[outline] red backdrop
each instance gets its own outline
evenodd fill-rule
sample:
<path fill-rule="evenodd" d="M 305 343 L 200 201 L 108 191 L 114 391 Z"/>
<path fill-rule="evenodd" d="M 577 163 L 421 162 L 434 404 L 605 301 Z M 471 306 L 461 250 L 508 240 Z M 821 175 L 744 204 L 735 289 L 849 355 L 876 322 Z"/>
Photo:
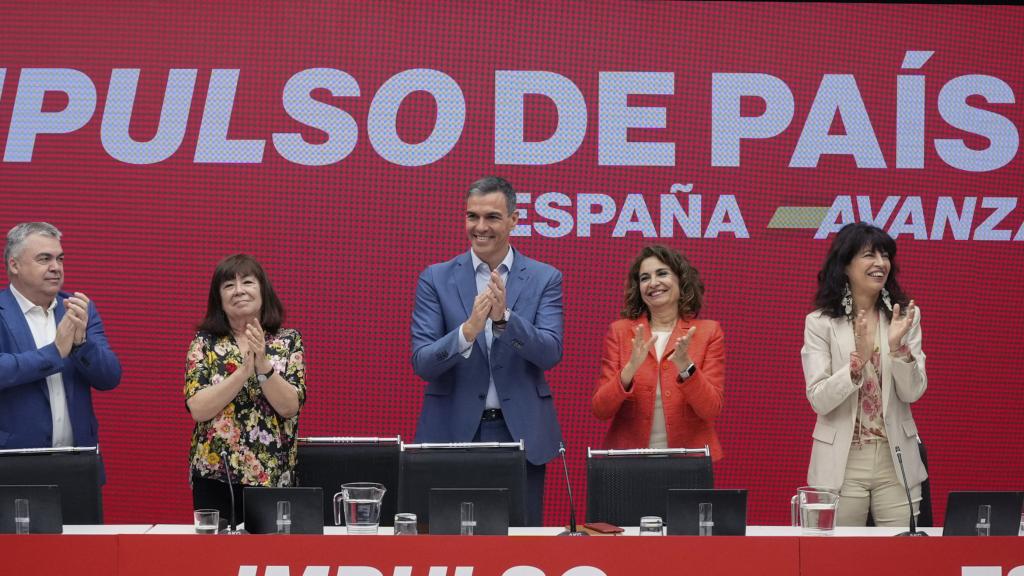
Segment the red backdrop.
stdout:
<path fill-rule="evenodd" d="M 409 324 L 416 276 L 425 266 L 469 248 L 462 228 L 463 190 L 482 174 L 501 173 L 523 192 L 518 250 L 562 269 L 565 276 L 565 357 L 550 374 L 575 484 L 583 492 L 585 447 L 600 445 L 606 427 L 589 412 L 602 338 L 620 308 L 626 267 L 640 246 L 656 240 L 689 255 L 707 284 L 705 316 L 722 322 L 727 344 L 726 409 L 717 424 L 727 458 L 716 468 L 716 485 L 751 489 L 750 522 L 785 523 L 790 493 L 804 482 L 814 416 L 805 398 L 799 355 L 803 328 L 828 240 L 813 239 L 827 207 L 868 203 L 873 216 L 891 196 L 894 210 L 879 222 L 898 237 L 902 284 L 921 306 L 930 386 L 913 410 L 929 452 L 938 519 L 951 489 L 1020 489 L 1022 476 L 1024 394 L 1018 373 L 1021 287 L 1022 163 L 1017 151 L 1024 115 L 1017 100 L 1023 82 L 1024 12 L 1017 7 L 641 3 L 406 4 L 89 2 L 6 5 L 1 42 L 0 229 L 25 220 L 49 220 L 65 232 L 67 288 L 87 292 L 97 303 L 125 370 L 122 385 L 96 396 L 108 476 L 105 504 L 107 522 L 186 522 L 188 518 L 187 453 L 191 424 L 182 399 L 184 353 L 202 312 L 212 266 L 227 253 L 249 251 L 265 265 L 307 347 L 309 396 L 299 425 L 301 435 L 413 435 L 423 387 L 409 368 Z M 170 70 L 196 71 L 190 107 L 160 121 Z M 143 143 L 175 125 L 184 131 L 179 146 L 172 136 L 163 156 L 132 152 L 115 128 L 131 102 L 129 137 Z M 215 133 L 213 110 L 233 101 L 227 138 L 266 143 L 245 162 L 222 137 L 200 136 L 202 124 Z M 518 102 L 525 102 L 523 137 L 551 155 L 511 151 L 495 134 L 507 134 Z M 410 72 L 413 91 L 389 117 L 389 78 L 420 68 L 437 73 Z M 568 509 L 558 475 L 548 474 L 547 521 L 557 524 Z M 311 145 L 303 165 L 274 143 L 274 135 L 292 133 Z M 539 92 L 542 78 L 556 78 L 564 109 L 542 94 L 504 100 L 509 90 Z M 289 79 L 307 69 L 334 69 L 311 74 L 321 88 L 285 94 Z M 455 86 L 440 103 L 416 85 L 433 75 Z M 115 69 L 139 70 L 136 98 L 111 80 Z M 699 227 L 660 222 L 676 200 Z M 237 70 L 237 90 L 206 97 L 213 78 L 219 80 Z M 614 99 L 615 72 L 652 73 L 627 78 L 625 103 Z M 674 144 L 640 151 L 615 133 L 615 123 L 629 125 L 628 141 Z M 498 71 L 535 71 L 533 75 L 496 89 Z M 752 125 L 779 113 L 782 119 L 755 139 Z M 727 93 L 737 90 L 742 118 L 728 116 Z M 963 139 L 961 155 L 939 154 L 944 141 Z M 821 153 L 813 167 L 801 167 L 797 149 Z M 963 226 L 934 222 L 951 205 Z M 619 161 L 598 154 L 602 138 Z M 389 118 L 397 124 L 397 139 L 386 139 Z M 773 90 L 757 98 L 757 87 L 765 78 Z M 743 134 L 738 158 L 725 152 Z M 786 92 L 792 95 L 792 118 L 786 118 Z M 285 109 L 306 103 L 306 116 Z"/>

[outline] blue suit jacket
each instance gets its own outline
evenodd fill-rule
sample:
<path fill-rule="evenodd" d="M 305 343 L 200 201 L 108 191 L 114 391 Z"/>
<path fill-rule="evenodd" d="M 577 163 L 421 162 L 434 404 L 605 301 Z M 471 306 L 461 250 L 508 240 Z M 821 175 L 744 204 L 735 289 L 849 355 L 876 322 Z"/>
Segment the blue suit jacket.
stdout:
<path fill-rule="evenodd" d="M 555 268 L 528 258 L 516 250 L 506 283 L 506 305 L 511 311 L 509 322 L 503 332 L 495 337 L 489 355 L 483 330 L 477 337 L 469 359 L 460 354 L 458 329 L 469 316 L 477 292 L 471 255 L 468 251 L 451 260 L 428 267 L 419 277 L 412 321 L 412 364 L 414 370 L 427 384 L 415 442 L 470 442 L 480 423 L 489 384 L 489 374 L 493 376 L 506 424 L 514 438 L 524 440 L 528 462 L 542 465 L 557 454 L 561 433 L 552 396 L 543 372 L 557 365 L 562 355 L 562 274 Z"/>
<path fill-rule="evenodd" d="M 90 303 L 86 341 L 65 358 L 60 357 L 55 344 L 37 348 L 27 322 L 11 290 L 0 291 L 0 449 L 51 447 L 52 443 L 52 421 L 46 377 L 61 371 L 76 447 L 98 445 L 97 422 L 93 409 L 90 388 L 106 390 L 116 387 L 120 381 L 121 365 L 105 339 L 102 322 L 94 305 Z M 60 292 L 54 312 L 55 322 L 59 323 L 65 312 L 63 301 L 70 295 Z"/>

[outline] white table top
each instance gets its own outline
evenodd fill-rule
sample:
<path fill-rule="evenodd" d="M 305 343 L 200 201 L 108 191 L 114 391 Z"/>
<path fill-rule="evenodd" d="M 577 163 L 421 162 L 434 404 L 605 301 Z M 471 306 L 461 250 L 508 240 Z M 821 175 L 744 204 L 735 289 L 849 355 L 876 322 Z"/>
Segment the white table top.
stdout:
<path fill-rule="evenodd" d="M 837 527 L 834 536 L 839 537 L 890 537 L 906 530 L 906 528 L 864 527 Z M 748 536 L 760 537 L 764 536 L 781 537 L 802 536 L 800 527 L 780 526 L 748 526 L 747 531 Z M 510 527 L 509 536 L 554 536 L 563 531 L 563 527 Z M 147 533 L 168 535 L 173 534 L 194 534 L 193 525 L 181 525 L 159 524 L 149 529 Z M 324 531 L 326 535 L 346 535 L 346 527 L 327 526 Z M 942 527 L 922 527 L 921 530 L 932 536 L 941 536 Z M 625 527 L 624 536 L 636 536 L 639 532 L 638 526 Z M 377 535 L 392 535 L 394 530 L 390 527 L 380 527 Z"/>
<path fill-rule="evenodd" d="M 103 525 L 63 525 L 63 534 L 68 535 L 106 535 L 129 534 L 143 534 L 149 532 L 153 526 L 152 524 L 107 524 Z"/>

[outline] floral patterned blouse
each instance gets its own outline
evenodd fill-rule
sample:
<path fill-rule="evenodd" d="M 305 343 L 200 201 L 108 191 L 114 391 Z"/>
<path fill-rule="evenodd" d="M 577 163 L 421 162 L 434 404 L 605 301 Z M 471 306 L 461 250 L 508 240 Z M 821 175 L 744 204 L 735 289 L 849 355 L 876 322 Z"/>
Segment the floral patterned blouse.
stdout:
<path fill-rule="evenodd" d="M 858 401 L 859 405 L 855 421 L 853 444 L 857 445 L 869 442 L 886 439 L 882 407 L 881 384 L 882 379 L 879 347 L 877 338 L 876 343 L 869 363 L 864 366 L 863 373 L 863 383 L 859 391 Z"/>
<path fill-rule="evenodd" d="M 256 377 L 251 376 L 238 394 L 219 414 L 209 421 L 196 423 L 190 449 L 190 474 L 226 482 L 220 452 L 226 451 L 233 482 L 245 485 L 279 487 L 292 485 L 297 457 L 296 440 L 299 414 L 290 418 L 281 418 L 265 397 Z M 186 365 L 184 393 L 186 401 L 203 388 L 217 384 L 241 366 L 243 357 L 232 335 L 217 337 L 205 332 L 198 332 L 190 345 Z M 303 345 L 300 334 L 292 329 L 280 329 L 276 333 L 267 335 L 266 352 L 274 370 L 297 390 L 300 410 L 306 394 Z"/>

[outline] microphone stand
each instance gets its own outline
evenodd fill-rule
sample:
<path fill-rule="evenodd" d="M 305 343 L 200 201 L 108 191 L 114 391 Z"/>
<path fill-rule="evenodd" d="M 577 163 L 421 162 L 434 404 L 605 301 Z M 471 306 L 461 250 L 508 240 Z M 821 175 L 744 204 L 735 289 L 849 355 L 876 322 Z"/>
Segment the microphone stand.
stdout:
<path fill-rule="evenodd" d="M 228 457 L 226 451 L 221 451 L 220 455 L 227 479 L 231 505 L 229 529 L 221 532 L 221 534 L 233 535 L 248 534 L 246 530 L 237 528 L 235 509 L 235 495 L 229 466 L 227 461 Z"/>
<path fill-rule="evenodd" d="M 575 509 L 566 461 L 565 456 L 565 449 L 564 444 L 560 442 L 559 452 L 561 457 L 566 484 L 570 507 L 570 524 L 569 529 L 560 533 L 559 536 L 590 536 L 587 533 L 579 531 L 576 522 Z"/>
<path fill-rule="evenodd" d="M 909 525 L 909 531 L 901 532 L 895 536 L 928 536 L 928 534 L 922 531 L 918 531 L 917 529 L 913 507 L 912 499 L 908 485 L 901 453 L 901 448 L 896 445 L 895 451 L 899 464 L 908 501 L 910 514 Z"/>

